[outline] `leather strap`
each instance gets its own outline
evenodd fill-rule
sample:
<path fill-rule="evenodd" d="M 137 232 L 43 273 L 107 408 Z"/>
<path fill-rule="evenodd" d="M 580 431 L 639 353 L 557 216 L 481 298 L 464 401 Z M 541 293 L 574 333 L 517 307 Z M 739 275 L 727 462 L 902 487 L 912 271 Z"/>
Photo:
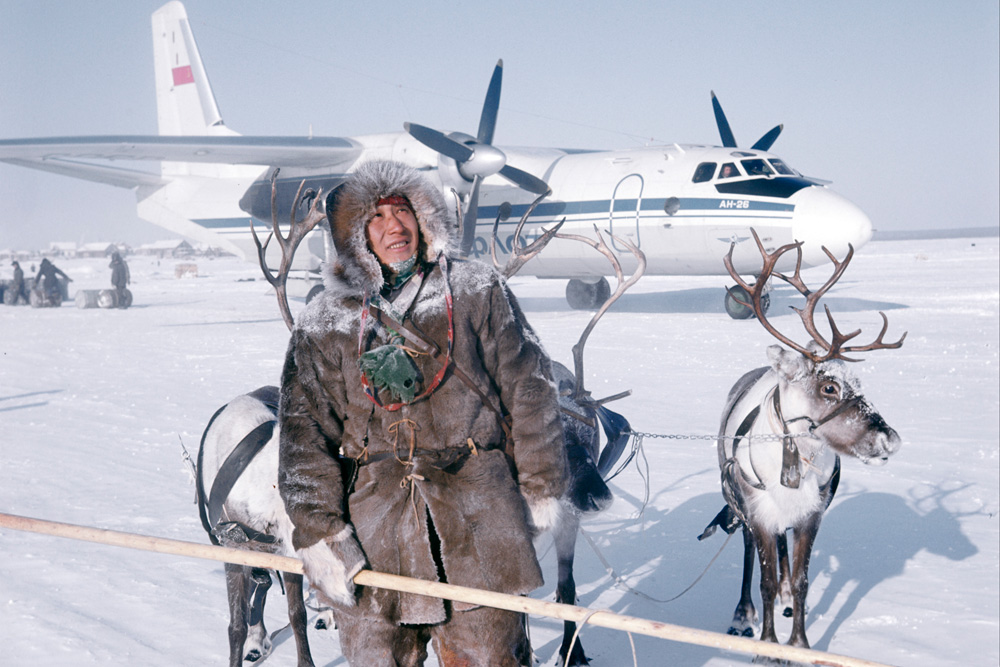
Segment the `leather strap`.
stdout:
<path fill-rule="evenodd" d="M 232 488 L 243 472 L 256 455 L 272 437 L 276 421 L 270 420 L 259 425 L 243 438 L 228 456 L 216 475 L 207 503 L 207 511 L 209 524 L 213 530 L 222 523 L 222 515 L 223 506 Z M 260 532 L 233 521 L 246 533 L 249 539 L 265 543 L 273 543 L 276 538 Z"/>
<path fill-rule="evenodd" d="M 756 406 L 751 410 L 738 427 L 733 439 L 731 460 L 735 463 L 735 467 L 739 470 L 744 481 L 751 486 L 759 490 L 765 490 L 766 486 L 760 481 L 760 477 L 757 475 L 757 481 L 752 480 L 743 469 L 735 457 L 739 442 L 744 438 L 753 426 L 760 413 L 760 406 Z M 752 468 L 753 466 L 752 456 L 749 461 Z"/>
<path fill-rule="evenodd" d="M 382 315 L 389 319 L 396 330 L 416 349 L 420 352 L 428 355 L 441 366 L 449 365 L 454 375 L 475 392 L 485 406 L 491 410 L 495 415 L 508 440 L 512 442 L 512 436 L 509 418 L 496 406 L 491 402 L 484 391 L 452 360 L 448 362 L 437 345 L 425 339 L 407 323 L 398 321 L 386 310 L 378 310 L 373 302 L 369 307 L 370 314 L 377 319 Z"/>

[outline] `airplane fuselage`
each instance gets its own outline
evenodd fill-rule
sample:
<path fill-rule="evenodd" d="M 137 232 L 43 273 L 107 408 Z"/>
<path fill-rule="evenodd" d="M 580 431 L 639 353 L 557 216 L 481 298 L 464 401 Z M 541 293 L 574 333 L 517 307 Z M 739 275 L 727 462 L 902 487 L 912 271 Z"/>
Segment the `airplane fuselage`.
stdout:
<path fill-rule="evenodd" d="M 647 255 L 647 275 L 726 275 L 721 260 L 735 241 L 734 262 L 738 270 L 748 272 L 759 265 L 759 254 L 748 232 L 753 226 L 769 249 L 797 240 L 803 241 L 803 266 L 814 266 L 828 261 L 821 248 L 825 246 L 838 257 L 846 254 L 848 243 L 859 247 L 871 239 L 872 227 L 869 218 L 856 206 L 815 179 L 804 178 L 771 153 L 755 150 L 677 144 L 615 151 L 592 151 L 525 148 L 502 148 L 510 161 L 547 182 L 553 192 L 534 209 L 521 234 L 528 243 L 543 229 L 565 218 L 561 232 L 595 237 L 594 227 L 631 241 Z M 481 187 L 475 240 L 470 254 L 489 262 L 493 224 L 503 202 L 511 204 L 511 216 L 499 224 L 497 252 L 503 262 L 509 253 L 517 223 L 535 197 L 498 176 L 487 177 Z M 422 170 L 441 187 L 446 199 L 455 204 L 454 183 L 464 183 L 451 161 L 431 151 L 404 132 L 354 137 L 362 149 L 362 160 L 385 158 L 400 160 Z M 557 238 L 520 273 L 550 278 L 586 278 L 611 274 L 611 267 L 599 253 L 583 252 L 577 242 Z M 282 170 L 277 181 L 278 210 L 288 211 L 300 183 L 327 192 L 341 183 L 356 162 L 332 168 Z M 266 173 L 247 190 L 240 207 L 255 218 L 270 223 L 270 180 Z M 201 221 L 238 244 L 252 248 L 246 217 L 228 229 L 217 221 Z M 619 253 L 626 272 L 634 260 L 621 244 L 610 238 L 606 241 Z M 723 177 L 727 164 L 733 175 Z M 309 243 L 313 253 L 322 245 Z"/>

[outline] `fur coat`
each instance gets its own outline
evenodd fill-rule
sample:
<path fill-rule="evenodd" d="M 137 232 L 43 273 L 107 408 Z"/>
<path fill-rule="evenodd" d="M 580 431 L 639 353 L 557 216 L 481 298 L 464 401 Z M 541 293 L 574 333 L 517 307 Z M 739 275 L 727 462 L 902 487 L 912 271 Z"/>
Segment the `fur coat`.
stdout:
<path fill-rule="evenodd" d="M 549 359 L 502 278 L 491 266 L 450 256 L 450 217 L 439 191 L 414 170 L 391 161 L 366 164 L 328 200 L 332 235 L 339 258 L 326 274 L 326 289 L 301 315 L 290 339 L 281 386 L 279 488 L 294 526 L 293 545 L 297 550 L 355 531 L 371 570 L 513 594 L 525 594 L 543 584 L 532 543 L 533 522 L 544 523 L 566 489 L 568 472 L 559 411 Z M 421 240 L 418 254 L 426 272 L 406 322 L 445 351 L 450 330 L 445 298 L 450 291 L 453 304 L 453 347 L 451 359 L 511 420 L 512 442 L 507 442 L 497 416 L 450 368 L 434 392 L 393 412 L 375 404 L 363 390 L 359 365 L 359 327 L 364 299 L 383 288 L 382 268 L 366 244 L 365 227 L 381 197 L 405 195 L 417 216 Z M 358 598 L 361 613 L 379 614 L 398 623 L 426 624 L 446 621 L 445 604 L 433 598 L 364 587 Z M 390 342 L 386 327 L 369 314 L 360 344 L 367 351 Z M 414 359 L 425 388 L 441 367 L 433 360 L 421 355 Z M 447 278 L 438 254 L 449 255 Z M 354 459 L 361 465 L 341 467 L 345 459 Z"/>

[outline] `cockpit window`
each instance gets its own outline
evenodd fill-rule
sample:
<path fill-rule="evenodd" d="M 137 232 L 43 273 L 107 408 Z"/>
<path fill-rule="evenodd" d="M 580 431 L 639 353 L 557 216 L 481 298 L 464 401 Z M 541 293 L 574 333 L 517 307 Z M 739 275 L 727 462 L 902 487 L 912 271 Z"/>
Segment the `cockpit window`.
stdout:
<path fill-rule="evenodd" d="M 733 178 L 741 175 L 740 174 L 735 164 L 733 163 L 724 163 L 719 172 L 718 179 L 724 179 Z"/>
<path fill-rule="evenodd" d="M 792 176 L 797 174 L 791 169 L 781 160 L 777 158 L 770 158 L 770 164 L 778 174 Z"/>
<path fill-rule="evenodd" d="M 774 172 L 764 159 L 748 159 L 741 162 L 745 170 L 749 176 L 758 176 L 773 175 Z"/>
<path fill-rule="evenodd" d="M 691 180 L 696 183 L 703 182 L 710 180 L 714 174 L 717 165 L 713 162 L 706 162 L 698 165 Z"/>

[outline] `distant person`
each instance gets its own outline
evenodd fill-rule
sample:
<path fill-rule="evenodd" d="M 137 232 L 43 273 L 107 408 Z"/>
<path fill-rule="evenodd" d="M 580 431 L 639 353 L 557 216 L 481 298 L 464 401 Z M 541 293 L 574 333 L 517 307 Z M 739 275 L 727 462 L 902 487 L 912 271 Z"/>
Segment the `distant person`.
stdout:
<path fill-rule="evenodd" d="M 733 164 L 725 164 L 720 171 L 719 177 L 720 179 L 731 178 L 737 175 L 735 168 Z"/>
<path fill-rule="evenodd" d="M 73 281 L 67 275 L 46 258 L 43 258 L 36 277 L 36 288 L 40 293 L 44 301 L 59 304 L 62 300 L 62 293 L 58 281 L 57 276 L 62 276 L 68 283 Z"/>
<path fill-rule="evenodd" d="M 14 297 L 6 297 L 5 302 L 11 305 L 17 305 L 23 299 L 24 304 L 29 302 L 29 297 L 26 290 L 24 278 L 24 273 L 17 261 L 11 262 L 14 268 L 12 285 L 9 287 Z"/>
<path fill-rule="evenodd" d="M 119 252 L 113 252 L 111 262 L 109 266 L 112 270 L 111 282 L 116 292 L 116 303 L 118 308 L 127 308 L 131 301 L 129 292 L 126 287 L 130 282 L 130 272 L 127 264 L 121 256 Z"/>

